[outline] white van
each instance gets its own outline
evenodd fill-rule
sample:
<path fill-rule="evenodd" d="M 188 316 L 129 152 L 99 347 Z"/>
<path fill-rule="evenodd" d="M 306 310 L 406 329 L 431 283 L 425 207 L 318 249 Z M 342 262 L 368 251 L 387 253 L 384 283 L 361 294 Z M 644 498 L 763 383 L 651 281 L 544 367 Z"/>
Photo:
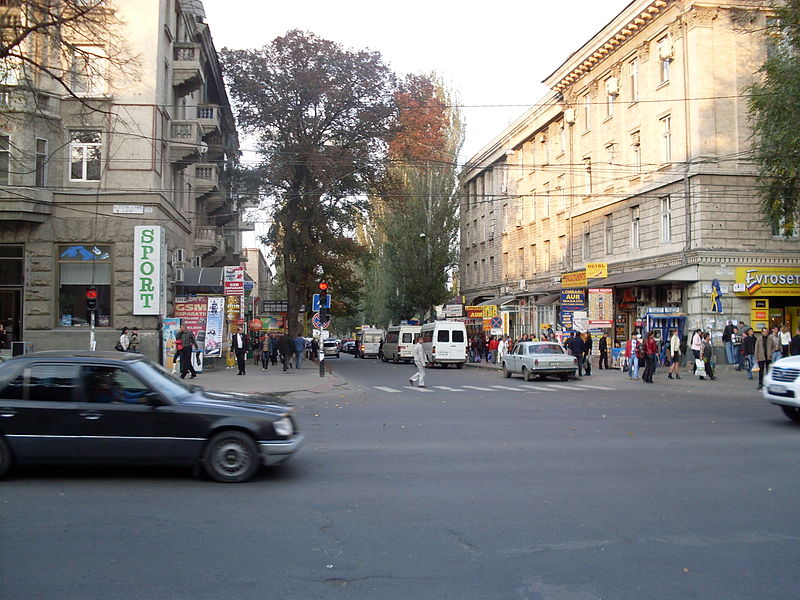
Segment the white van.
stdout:
<path fill-rule="evenodd" d="M 438 364 L 445 366 L 449 364 L 455 364 L 457 368 L 462 368 L 467 361 L 467 335 L 464 323 L 457 321 L 436 321 L 438 322 L 422 325 L 420 333 L 422 344 L 428 363 L 433 365 Z"/>
<path fill-rule="evenodd" d="M 381 357 L 384 362 L 393 361 L 395 364 L 401 361 L 406 362 L 413 362 L 413 353 L 412 351 L 414 336 L 420 332 L 422 326 L 408 325 L 390 326 L 386 333 Z"/>
<path fill-rule="evenodd" d="M 355 353 L 354 356 L 357 358 L 378 357 L 380 350 L 380 346 L 384 336 L 384 330 L 380 329 L 373 329 L 364 329 L 357 334 Z"/>

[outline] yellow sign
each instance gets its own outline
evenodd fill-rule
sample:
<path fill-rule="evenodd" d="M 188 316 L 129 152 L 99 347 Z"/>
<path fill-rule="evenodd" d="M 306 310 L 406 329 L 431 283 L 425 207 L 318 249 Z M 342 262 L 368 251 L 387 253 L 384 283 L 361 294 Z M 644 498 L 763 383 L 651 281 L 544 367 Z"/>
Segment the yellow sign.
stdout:
<path fill-rule="evenodd" d="M 587 277 L 586 270 L 568 273 L 562 273 L 561 279 L 562 281 L 562 288 L 585 288 L 587 285 Z"/>
<path fill-rule="evenodd" d="M 736 267 L 736 283 L 744 285 L 744 290 L 735 293 L 747 296 L 800 296 L 800 268 L 784 267 Z"/>
<path fill-rule="evenodd" d="M 498 315 L 498 309 L 497 305 L 487 305 L 483 307 L 483 319 L 490 319 Z"/>
<path fill-rule="evenodd" d="M 608 277 L 607 263 L 586 263 L 586 279 L 599 278 L 604 278 Z"/>

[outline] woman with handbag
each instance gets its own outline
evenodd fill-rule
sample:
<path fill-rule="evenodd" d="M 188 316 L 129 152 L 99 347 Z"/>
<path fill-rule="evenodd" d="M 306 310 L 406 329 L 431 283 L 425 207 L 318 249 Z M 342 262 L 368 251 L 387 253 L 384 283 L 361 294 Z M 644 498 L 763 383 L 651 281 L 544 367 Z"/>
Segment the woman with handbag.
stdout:
<path fill-rule="evenodd" d="M 122 352 L 127 352 L 130 346 L 130 339 L 128 335 L 128 327 L 122 327 L 121 334 L 116 345 L 115 346 L 115 350 Z"/>
<path fill-rule="evenodd" d="M 670 369 L 668 375 L 668 379 L 681 379 L 679 370 L 680 366 L 680 338 L 677 332 L 677 330 L 673 329 L 670 336 L 668 350 L 668 355 L 671 361 Z"/>

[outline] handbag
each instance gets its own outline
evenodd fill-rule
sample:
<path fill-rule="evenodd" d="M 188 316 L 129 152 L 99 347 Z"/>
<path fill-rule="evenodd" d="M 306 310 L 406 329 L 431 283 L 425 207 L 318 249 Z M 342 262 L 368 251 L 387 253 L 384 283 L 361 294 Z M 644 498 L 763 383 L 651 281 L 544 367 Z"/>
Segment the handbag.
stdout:
<path fill-rule="evenodd" d="M 118 351 L 123 352 L 125 351 L 121 343 L 118 341 L 115 346 L 115 350 Z"/>

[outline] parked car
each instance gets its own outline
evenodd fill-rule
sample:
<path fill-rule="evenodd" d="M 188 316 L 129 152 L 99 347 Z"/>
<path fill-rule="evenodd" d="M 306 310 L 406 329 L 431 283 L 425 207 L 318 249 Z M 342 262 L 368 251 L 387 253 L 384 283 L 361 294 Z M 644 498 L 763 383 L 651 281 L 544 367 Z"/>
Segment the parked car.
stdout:
<path fill-rule="evenodd" d="M 574 376 L 577 370 L 578 359 L 566 353 L 564 349 L 560 344 L 552 342 L 532 342 L 518 342 L 514 347 L 511 353 L 504 355 L 502 362 L 502 375 L 507 378 L 520 373 L 525 381 L 529 381 L 535 376 L 542 377 L 552 375 L 560 377 L 561 381 L 566 381 L 570 376 Z"/>
<path fill-rule="evenodd" d="M 356 342 L 353 340 L 345 340 L 342 345 L 342 351 L 349 354 L 355 354 Z"/>
<path fill-rule="evenodd" d="M 260 464 L 273 465 L 284 462 L 301 446 L 304 436 L 298 430 L 292 407 L 273 396 L 209 391 L 174 378 L 165 370 L 142 355 L 112 352 L 58 351 L 33 353 L 13 358 L 0 364 L 0 475 L 4 475 L 12 464 L 55 463 L 107 464 L 136 463 L 201 466 L 212 480 L 231 483 L 247 481 L 255 475 Z"/>
<path fill-rule="evenodd" d="M 787 417 L 796 422 L 800 422 L 800 356 L 791 356 L 779 360 L 772 364 L 771 368 L 764 376 L 762 394 L 769 402 L 780 407 Z"/>
<path fill-rule="evenodd" d="M 323 342 L 323 351 L 326 358 L 331 357 L 339 358 L 340 354 L 338 342 L 334 340 L 327 340 Z"/>

